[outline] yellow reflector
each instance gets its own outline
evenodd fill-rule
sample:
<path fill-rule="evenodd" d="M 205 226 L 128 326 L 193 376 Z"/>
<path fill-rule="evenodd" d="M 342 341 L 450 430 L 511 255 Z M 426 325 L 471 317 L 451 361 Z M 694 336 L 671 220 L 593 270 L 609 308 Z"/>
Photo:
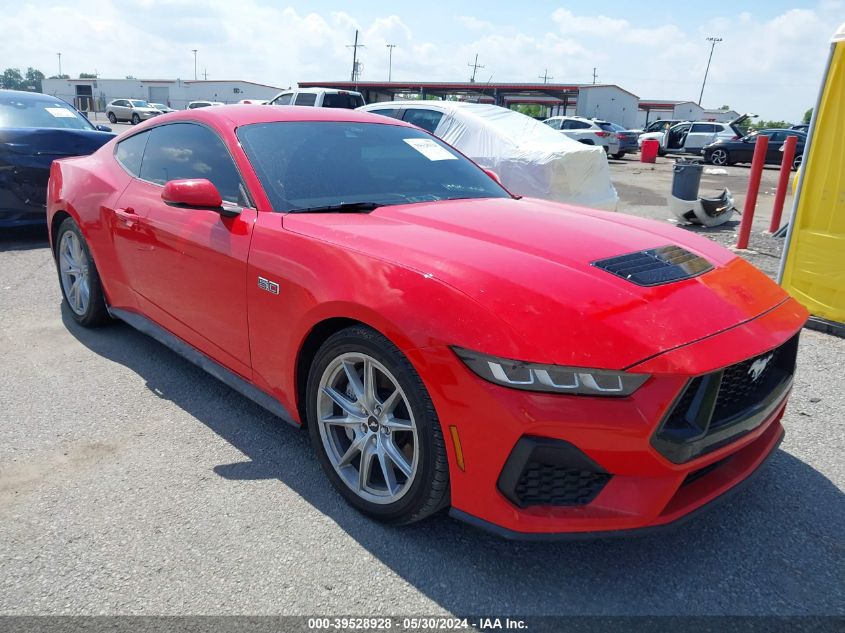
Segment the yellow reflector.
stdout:
<path fill-rule="evenodd" d="M 463 471 L 465 471 L 465 466 L 463 453 L 457 427 L 453 425 L 449 425 L 450 432 L 452 439 L 455 452 L 456 460 L 458 467 Z"/>

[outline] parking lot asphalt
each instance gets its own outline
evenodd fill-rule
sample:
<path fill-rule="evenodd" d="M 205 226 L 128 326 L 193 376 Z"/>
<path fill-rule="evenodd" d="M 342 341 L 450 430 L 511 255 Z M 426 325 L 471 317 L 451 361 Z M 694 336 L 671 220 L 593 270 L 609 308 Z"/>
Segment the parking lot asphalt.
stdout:
<path fill-rule="evenodd" d="M 0 614 L 512 614 L 516 615 L 591 614 L 845 614 L 842 527 L 845 523 L 845 406 L 841 383 L 845 341 L 812 331 L 803 332 L 795 389 L 784 420 L 788 435 L 781 447 L 746 490 L 669 534 L 631 539 L 559 543 L 505 542 L 443 516 L 404 528 L 383 527 L 357 514 L 333 491 L 314 458 L 306 434 L 283 423 L 156 342 L 119 323 L 97 330 L 80 329 L 61 309 L 57 279 L 43 231 L 4 231 L 0 239 L 0 355 L 2 366 L 0 408 Z"/>

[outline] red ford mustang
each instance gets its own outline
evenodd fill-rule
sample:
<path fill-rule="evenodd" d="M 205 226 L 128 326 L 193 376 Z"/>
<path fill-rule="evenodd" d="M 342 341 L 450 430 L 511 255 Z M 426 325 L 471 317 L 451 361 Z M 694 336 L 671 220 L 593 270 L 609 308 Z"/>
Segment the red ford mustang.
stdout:
<path fill-rule="evenodd" d="M 449 506 L 456 517 L 507 536 L 530 537 L 633 530 L 673 523 L 733 489 L 759 467 L 783 438 L 781 419 L 792 382 L 804 309 L 752 266 L 711 241 L 666 225 L 631 217 L 512 196 L 485 172 L 435 137 L 397 120 L 344 110 L 239 105 L 168 114 L 134 128 L 87 157 L 53 162 L 48 193 L 48 221 L 64 300 L 73 319 L 88 327 L 116 317 L 154 337 L 295 425 L 307 425 L 318 458 L 332 484 L 354 507 L 382 521 L 407 524 Z"/>

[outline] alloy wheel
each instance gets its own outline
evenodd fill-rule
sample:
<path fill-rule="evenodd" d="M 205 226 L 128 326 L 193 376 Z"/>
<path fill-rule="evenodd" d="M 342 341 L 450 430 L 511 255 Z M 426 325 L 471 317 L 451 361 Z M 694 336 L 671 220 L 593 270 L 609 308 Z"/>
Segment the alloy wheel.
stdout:
<path fill-rule="evenodd" d="M 722 149 L 715 149 L 711 154 L 711 160 L 712 164 L 722 166 L 726 165 L 728 161 L 728 156 L 726 151 Z"/>
<path fill-rule="evenodd" d="M 362 499 L 378 504 L 388 504 L 396 502 L 408 492 L 416 475 L 419 459 L 419 444 L 414 416 L 407 396 L 392 373 L 373 357 L 361 352 L 348 352 L 340 355 L 329 363 L 321 377 L 317 397 L 317 424 L 324 449 L 329 461 L 346 486 Z"/>
<path fill-rule="evenodd" d="M 65 231 L 61 239 L 59 247 L 59 264 L 62 287 L 69 306 L 76 314 L 81 316 L 86 313 L 90 299 L 90 281 L 87 260 L 81 241 L 73 231 Z"/>

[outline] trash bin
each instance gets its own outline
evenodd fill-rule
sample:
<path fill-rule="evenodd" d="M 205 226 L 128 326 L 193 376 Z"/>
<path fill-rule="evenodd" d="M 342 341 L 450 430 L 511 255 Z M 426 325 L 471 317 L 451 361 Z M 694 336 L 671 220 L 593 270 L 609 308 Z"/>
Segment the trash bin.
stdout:
<path fill-rule="evenodd" d="M 676 161 L 673 167 L 673 180 L 671 193 L 673 197 L 683 200 L 691 201 L 698 199 L 698 194 L 703 167 L 702 163 L 683 159 Z"/>
<path fill-rule="evenodd" d="M 655 163 L 659 148 L 659 141 L 655 139 L 647 139 L 642 142 L 641 151 L 641 162 L 646 163 Z"/>

